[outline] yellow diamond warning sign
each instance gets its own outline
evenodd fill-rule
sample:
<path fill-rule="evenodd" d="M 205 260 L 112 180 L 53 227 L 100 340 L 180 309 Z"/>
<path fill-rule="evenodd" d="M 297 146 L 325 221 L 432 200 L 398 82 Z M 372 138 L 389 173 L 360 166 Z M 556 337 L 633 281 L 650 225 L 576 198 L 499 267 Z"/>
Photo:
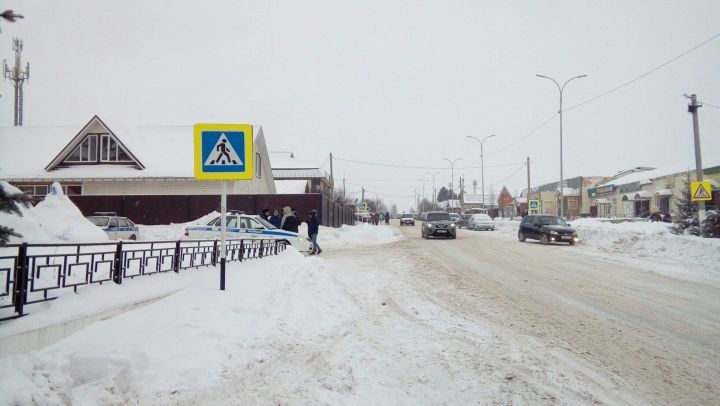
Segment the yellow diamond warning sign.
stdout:
<path fill-rule="evenodd" d="M 711 191 L 711 183 L 704 181 L 702 182 L 691 182 L 691 201 L 708 201 L 712 200 Z"/>

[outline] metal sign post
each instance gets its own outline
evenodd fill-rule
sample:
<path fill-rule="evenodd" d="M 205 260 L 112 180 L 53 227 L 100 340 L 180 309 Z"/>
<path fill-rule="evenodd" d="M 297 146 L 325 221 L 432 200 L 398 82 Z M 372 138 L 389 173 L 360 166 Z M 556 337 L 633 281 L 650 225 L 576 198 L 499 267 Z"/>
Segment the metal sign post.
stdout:
<path fill-rule="evenodd" d="M 221 182 L 221 236 L 220 259 L 220 290 L 225 290 L 226 263 L 227 191 L 227 180 L 253 180 L 253 130 L 251 125 L 245 124 L 195 124 L 194 129 L 194 163 L 196 180 L 212 180 Z"/>
<path fill-rule="evenodd" d="M 222 180 L 221 197 L 221 240 L 220 263 L 220 290 L 225 290 L 225 282 L 226 248 L 226 211 L 227 189 L 227 181 Z"/>

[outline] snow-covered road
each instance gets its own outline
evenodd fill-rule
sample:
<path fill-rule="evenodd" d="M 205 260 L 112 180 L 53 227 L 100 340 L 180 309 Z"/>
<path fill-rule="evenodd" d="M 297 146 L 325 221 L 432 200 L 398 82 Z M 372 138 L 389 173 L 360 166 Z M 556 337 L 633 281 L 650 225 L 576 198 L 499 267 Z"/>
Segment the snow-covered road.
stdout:
<path fill-rule="evenodd" d="M 322 231 L 323 255 L 306 258 L 292 251 L 259 261 L 229 264 L 228 291 L 217 291 L 217 273 L 210 269 L 136 279 L 123 284 L 87 287 L 101 292 L 85 292 L 52 302 L 19 321 L 46 320 L 41 313 L 53 314 L 72 301 L 72 308 L 92 309 L 98 300 L 121 303 L 123 292 L 142 284 L 145 291 L 172 283 L 180 289 L 151 304 L 95 324 L 38 351 L 0 358 L 0 404 L 387 404 L 717 404 L 720 360 L 719 287 L 602 260 L 588 247 L 544 246 L 510 240 L 510 232 L 472 232 L 462 229 L 456 241 L 421 241 L 418 227 L 362 226 Z"/>

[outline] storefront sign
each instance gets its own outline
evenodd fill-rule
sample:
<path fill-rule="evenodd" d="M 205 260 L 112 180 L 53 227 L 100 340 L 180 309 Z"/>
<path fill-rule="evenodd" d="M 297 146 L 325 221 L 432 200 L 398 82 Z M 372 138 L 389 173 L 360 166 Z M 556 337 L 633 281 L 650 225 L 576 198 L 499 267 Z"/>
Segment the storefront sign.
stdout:
<path fill-rule="evenodd" d="M 609 185 L 601 187 L 593 188 L 588 189 L 588 197 L 594 197 L 598 195 L 608 194 L 611 193 L 615 192 L 616 187 L 614 186 L 616 185 Z"/>
<path fill-rule="evenodd" d="M 619 186 L 618 189 L 620 194 L 622 194 L 640 191 L 641 190 L 641 186 L 638 182 L 634 182 L 629 184 Z"/>

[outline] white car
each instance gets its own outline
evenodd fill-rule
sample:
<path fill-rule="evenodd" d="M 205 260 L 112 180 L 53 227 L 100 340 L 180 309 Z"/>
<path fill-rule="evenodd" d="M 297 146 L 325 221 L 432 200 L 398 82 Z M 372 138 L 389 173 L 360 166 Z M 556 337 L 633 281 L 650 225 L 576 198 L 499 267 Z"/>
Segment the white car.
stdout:
<path fill-rule="evenodd" d="M 259 216 L 255 215 L 249 215 L 234 211 L 230 211 L 226 216 L 226 238 L 231 239 L 271 239 L 283 241 L 291 245 L 301 252 L 306 253 L 312 251 L 312 244 L 308 237 L 302 235 L 294 232 L 278 229 L 270 223 Z M 187 226 L 184 234 L 186 239 L 219 239 L 221 231 L 221 219 L 219 215 L 205 225 Z"/>
<path fill-rule="evenodd" d="M 400 218 L 400 225 L 410 225 L 414 226 L 415 222 L 414 215 L 412 214 L 407 213 L 403 213 Z"/>
<path fill-rule="evenodd" d="M 488 230 L 495 231 L 495 225 L 494 221 L 491 217 L 486 214 L 473 214 L 468 220 L 467 224 L 467 228 L 473 230 Z"/>
<path fill-rule="evenodd" d="M 85 217 L 104 231 L 105 231 L 110 239 L 122 239 L 137 240 L 139 237 L 139 229 L 132 221 L 125 217 L 117 216 L 117 213 L 113 212 L 96 212 L 94 215 Z"/>

